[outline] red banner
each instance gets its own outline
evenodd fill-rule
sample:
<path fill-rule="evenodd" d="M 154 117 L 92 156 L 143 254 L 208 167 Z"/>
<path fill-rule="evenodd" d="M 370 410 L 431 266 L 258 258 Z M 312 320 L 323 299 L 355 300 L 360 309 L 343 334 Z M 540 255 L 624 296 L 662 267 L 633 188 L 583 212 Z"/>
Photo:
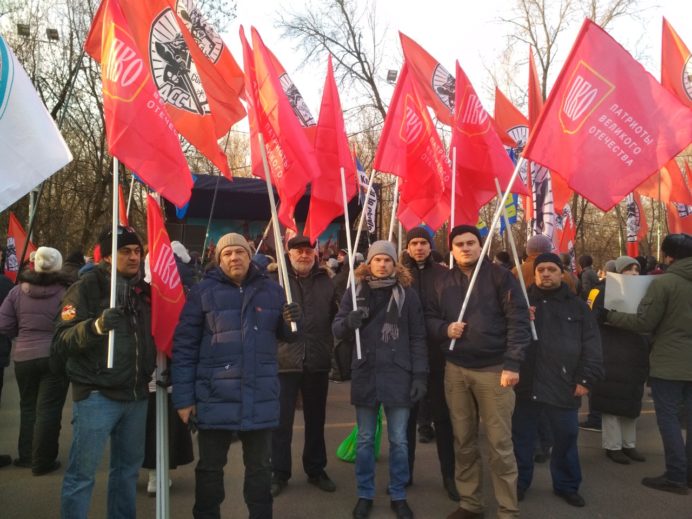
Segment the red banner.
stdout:
<path fill-rule="evenodd" d="M 639 194 L 635 192 L 630 194 L 626 198 L 626 218 L 627 240 L 627 255 L 634 257 L 640 255 L 640 249 L 639 245 L 641 240 L 645 237 L 648 230 L 645 214 L 642 208 Z"/>
<path fill-rule="evenodd" d="M 661 72 L 661 84 L 671 92 L 683 103 L 692 109 L 692 76 L 690 72 L 690 62 L 691 54 L 688 48 L 667 20 L 663 18 L 662 41 Z"/>
<path fill-rule="evenodd" d="M 549 97 L 524 152 L 524 157 L 541 164 L 565 179 L 570 187 L 604 211 L 609 210 L 692 141 L 692 110 L 682 104 L 664 88 L 610 36 L 593 22 L 586 20 Z"/>
<path fill-rule="evenodd" d="M 147 226 L 149 245 L 149 261 L 151 272 L 152 315 L 151 320 L 152 335 L 157 348 L 170 357 L 171 353 L 174 332 L 178 323 L 179 317 L 185 303 L 185 295 L 169 239 L 158 202 L 149 194 L 147 200 Z"/>
<path fill-rule="evenodd" d="M 642 195 L 658 200 L 663 203 L 674 202 L 678 202 L 683 204 L 692 205 L 692 194 L 686 184 L 679 166 L 676 159 L 672 159 L 661 169 L 658 174 L 654 174 L 637 187 L 637 191 Z"/>
<path fill-rule="evenodd" d="M 675 202 L 670 202 L 667 207 L 667 212 L 668 228 L 671 233 L 683 233 L 692 234 L 692 205 L 687 205 Z"/>
<path fill-rule="evenodd" d="M 127 227 L 129 224 L 127 210 L 127 205 L 125 201 L 124 193 L 123 192 L 122 185 L 118 184 L 118 195 L 119 207 L 118 209 L 119 225 Z"/>
<path fill-rule="evenodd" d="M 5 260 L 4 273 L 11 281 L 15 282 L 20 269 L 19 261 L 27 238 L 27 234 L 19 221 L 16 217 L 13 212 L 9 212 L 9 218 L 5 256 Z M 32 242 L 29 242 L 25 257 L 25 261 L 28 259 L 31 253 L 36 251 L 36 248 Z"/>
<path fill-rule="evenodd" d="M 146 65 L 129 31 L 129 26 L 116 0 L 104 0 L 97 13 L 85 45 L 86 50 L 101 64 L 104 112 L 109 153 L 118 158 L 147 184 L 178 207 L 184 206 L 190 199 L 192 183 L 190 171 L 180 146 L 178 135 L 167 113 Z"/>

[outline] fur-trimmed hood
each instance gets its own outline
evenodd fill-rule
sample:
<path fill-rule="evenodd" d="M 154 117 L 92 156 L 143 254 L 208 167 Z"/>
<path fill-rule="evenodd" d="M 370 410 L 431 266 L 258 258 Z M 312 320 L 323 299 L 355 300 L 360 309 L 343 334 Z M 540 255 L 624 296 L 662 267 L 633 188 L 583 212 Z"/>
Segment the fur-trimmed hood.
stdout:
<path fill-rule="evenodd" d="M 38 286 L 48 286 L 56 284 L 61 286 L 68 287 L 71 283 L 69 276 L 62 271 L 54 272 L 39 272 L 27 269 L 26 269 L 19 273 L 18 278 L 18 283 L 27 283 Z"/>
<path fill-rule="evenodd" d="M 395 267 L 395 274 L 397 281 L 403 288 L 411 287 L 413 280 L 412 276 L 409 269 L 399 263 L 397 263 Z M 371 274 L 370 265 L 363 263 L 355 269 L 354 275 L 357 281 L 361 281 L 367 276 Z"/>

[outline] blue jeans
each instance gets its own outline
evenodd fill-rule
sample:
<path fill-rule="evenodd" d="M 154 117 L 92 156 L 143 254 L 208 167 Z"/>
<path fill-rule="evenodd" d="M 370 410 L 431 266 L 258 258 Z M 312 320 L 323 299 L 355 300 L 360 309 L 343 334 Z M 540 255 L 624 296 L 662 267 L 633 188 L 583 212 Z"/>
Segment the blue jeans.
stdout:
<path fill-rule="evenodd" d="M 537 433 L 539 416 L 543 414 L 549 423 L 553 436 L 553 447 L 550 463 L 550 468 L 553 485 L 553 489 L 558 492 L 569 494 L 578 492 L 582 478 L 577 445 L 578 431 L 578 410 L 562 408 L 526 400 L 517 399 L 512 420 L 512 436 L 518 471 L 517 489 L 524 490 L 529 488 L 532 482 L 534 465 L 534 450 Z"/>
<path fill-rule="evenodd" d="M 405 487 L 410 478 L 407 440 L 407 426 L 410 409 L 406 407 L 398 407 L 384 406 L 384 411 L 387 421 L 387 428 L 389 443 L 389 470 L 390 474 L 389 493 L 392 501 L 407 499 Z M 358 427 L 357 449 L 355 467 L 358 497 L 373 500 L 375 493 L 375 448 L 374 444 L 378 410 L 379 405 L 374 407 L 362 406 L 356 406 L 357 423 Z"/>
<path fill-rule="evenodd" d="M 685 484 L 692 479 L 692 434 L 689 430 L 692 426 L 692 382 L 667 380 L 651 377 L 650 381 L 657 422 L 664 449 L 667 479 L 676 483 Z M 686 443 L 683 439 L 679 414 L 681 406 L 687 421 Z"/>
<path fill-rule="evenodd" d="M 61 519 L 87 519 L 97 469 L 102 459 L 107 441 L 110 437 L 111 445 L 107 508 L 107 519 L 131 519 L 136 517 L 136 488 L 138 473 L 144 459 L 145 431 L 147 408 L 147 400 L 131 401 L 118 401 L 107 398 L 95 390 L 85 399 L 73 403 L 73 440 L 62 488 Z"/>

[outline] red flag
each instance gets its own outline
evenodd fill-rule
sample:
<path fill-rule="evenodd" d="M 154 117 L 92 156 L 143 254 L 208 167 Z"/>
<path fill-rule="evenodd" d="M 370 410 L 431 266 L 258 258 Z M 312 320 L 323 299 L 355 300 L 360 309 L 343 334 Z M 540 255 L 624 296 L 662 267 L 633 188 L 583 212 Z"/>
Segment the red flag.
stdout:
<path fill-rule="evenodd" d="M 256 132 L 261 132 L 265 142 L 265 147 L 272 180 L 281 200 L 279 211 L 279 217 L 284 225 L 297 231 L 293 216 L 295 206 L 304 193 L 307 183 L 317 176 L 318 168 L 313 149 L 294 112 L 281 86 L 279 78 L 269 53 L 256 30 L 252 27 L 253 50 L 250 49 L 241 26 L 241 40 L 243 44 L 246 81 L 246 96 L 250 113 L 251 138 L 253 148 L 253 173 L 264 178 L 264 170 L 257 168 L 257 160 L 261 161 Z"/>
<path fill-rule="evenodd" d="M 662 41 L 661 72 L 661 84 L 671 92 L 683 103 L 692 109 L 692 73 L 690 69 L 690 61 L 691 53 L 683 41 L 665 18 L 663 18 Z"/>
<path fill-rule="evenodd" d="M 541 86 L 535 66 L 533 56 L 533 52 L 529 51 L 529 80 L 528 103 L 528 118 L 530 131 L 534 129 L 544 105 L 544 103 Z"/>
<path fill-rule="evenodd" d="M 669 202 L 667 209 L 667 218 L 669 231 L 672 233 L 683 233 L 692 234 L 692 205 L 687 205 L 675 202 Z"/>
<path fill-rule="evenodd" d="M 571 207 L 567 204 L 563 208 L 561 213 L 556 220 L 556 231 L 554 237 L 554 243 L 557 251 L 570 254 L 572 271 L 576 271 L 576 252 L 575 248 L 576 236 L 576 231 L 571 211 Z"/>
<path fill-rule="evenodd" d="M 152 81 L 170 119 L 177 130 L 194 146 L 220 169 L 226 177 L 231 178 L 227 157 L 218 144 L 217 124 L 211 112 L 216 106 L 207 93 L 202 80 L 203 69 L 197 67 L 197 61 L 204 61 L 203 52 L 195 45 L 189 48 L 176 14 L 166 0 L 135 1 L 131 0 L 108 0 L 119 5 L 133 46 L 137 48 Z M 86 45 L 87 52 L 98 61 L 98 53 L 95 49 L 100 46 L 100 30 L 93 30 L 97 25 L 98 15 Z"/>
<path fill-rule="evenodd" d="M 344 169 L 346 189 L 346 199 L 350 200 L 356 193 L 355 165 L 352 158 L 345 129 L 341 105 L 332 66 L 331 54 L 328 60 L 328 66 L 318 124 L 315 131 L 314 149 L 319 168 L 319 175 L 312 180 L 310 204 L 306 227 L 306 233 L 313 243 L 333 220 L 344 213 L 340 169 Z"/>
<path fill-rule="evenodd" d="M 104 111 L 109 154 L 117 157 L 153 189 L 180 208 L 187 203 L 191 194 L 192 180 L 188 165 L 182 152 L 177 134 L 153 83 L 147 67 L 129 31 L 128 25 L 116 0 L 104 0 L 98 10 L 85 45 L 86 50 L 101 64 Z"/>
<path fill-rule="evenodd" d="M 119 183 L 118 187 L 119 209 L 119 224 L 126 227 L 129 226 L 128 219 L 127 211 L 127 207 L 124 196 L 122 187 Z"/>
<path fill-rule="evenodd" d="M 16 217 L 13 212 L 9 212 L 9 218 L 5 257 L 5 274 L 11 281 L 15 282 L 20 269 L 19 261 L 27 239 L 27 234 L 19 221 Z M 25 261 L 31 253 L 36 251 L 36 248 L 30 240 L 26 252 Z"/>
<path fill-rule="evenodd" d="M 452 128 L 451 148 L 456 148 L 457 161 L 456 206 L 455 225 L 463 223 L 475 225 L 480 207 L 497 195 L 495 177 L 499 180 L 501 187 L 505 189 L 513 171 L 513 165 L 499 138 L 491 119 L 479 100 L 471 83 L 457 61 L 456 78 L 455 123 Z M 529 194 L 519 178 L 518 178 L 512 187 L 512 193 Z"/>
<path fill-rule="evenodd" d="M 660 170 L 659 174 L 654 174 L 637 187 L 637 191 L 642 195 L 667 203 L 673 201 L 685 204 L 692 204 L 692 194 L 686 185 L 681 171 L 676 160 L 673 158 Z"/>
<path fill-rule="evenodd" d="M 402 224 L 408 229 L 424 222 L 434 230 L 438 229 L 449 216 L 450 208 L 449 191 L 445 192 L 445 187 L 451 177 L 450 166 L 438 134 L 428 113 L 411 79 L 406 61 L 401 70 L 387 114 L 375 158 L 373 169 L 401 176 L 398 217 Z"/>
<path fill-rule="evenodd" d="M 163 352 L 170 357 L 172 348 L 173 337 L 185 300 L 183 288 L 168 235 L 165 227 L 159 205 L 152 196 L 147 195 L 147 228 L 149 240 L 149 253 L 150 257 L 152 309 L 151 323 L 152 335 L 158 350 Z"/>
<path fill-rule="evenodd" d="M 642 209 L 640 197 L 638 193 L 634 192 L 629 194 L 626 198 L 626 208 L 627 248 L 627 255 L 634 257 L 639 256 L 639 243 L 645 237 L 648 230 L 645 215 Z"/>
<path fill-rule="evenodd" d="M 666 90 L 610 36 L 593 22 L 585 20 L 575 44 L 553 88 L 524 152 L 524 157 L 541 164 L 565 179 L 570 187 L 604 211 L 609 210 L 644 180 L 692 141 L 692 110 L 684 106 Z"/>
<path fill-rule="evenodd" d="M 500 130 L 506 134 L 515 141 L 516 147 L 521 148 L 525 146 L 528 136 L 528 120 L 500 90 L 497 86 L 495 89 L 495 120 Z"/>

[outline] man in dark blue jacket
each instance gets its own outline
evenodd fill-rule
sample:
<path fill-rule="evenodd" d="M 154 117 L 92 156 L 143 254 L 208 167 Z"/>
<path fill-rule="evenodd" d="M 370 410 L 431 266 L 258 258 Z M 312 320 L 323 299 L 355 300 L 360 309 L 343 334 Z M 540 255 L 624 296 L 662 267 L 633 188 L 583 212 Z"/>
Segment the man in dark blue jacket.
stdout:
<path fill-rule="evenodd" d="M 560 258 L 552 253 L 543 253 L 535 259 L 535 284 L 528 288 L 532 313 L 535 317 L 538 340 L 531 343 L 520 373 L 520 381 L 515 387 L 517 400 L 512 422 L 512 434 L 519 473 L 518 482 L 518 496 L 521 501 L 532 480 L 537 420 L 542 412 L 549 421 L 554 440 L 550 463 L 554 493 L 572 506 L 583 507 L 585 502 L 578 492 L 581 481 L 581 473 L 577 447 L 578 429 L 578 413 L 582 398 L 603 375 L 600 333 L 595 320 L 586 304 L 568 289 L 562 278 L 563 267 Z"/>
<path fill-rule="evenodd" d="M 270 453 L 272 429 L 279 424 L 279 383 L 277 373 L 277 338 L 293 340 L 288 323 L 300 320 L 300 307 L 295 303 L 286 305 L 284 295 L 279 285 L 268 278 L 251 262 L 251 251 L 248 243 L 240 234 L 230 233 L 220 238 L 216 248 L 217 267 L 209 271 L 203 280 L 190 291 L 174 337 L 172 361 L 173 404 L 184 423 L 191 423 L 199 429 L 199 461 L 195 470 L 196 485 L 193 515 L 196 519 L 219 518 L 224 494 L 223 472 L 229 447 L 235 431 L 242 442 L 245 467 L 244 497 L 251 519 L 268 519 L 272 517 L 271 475 Z"/>

